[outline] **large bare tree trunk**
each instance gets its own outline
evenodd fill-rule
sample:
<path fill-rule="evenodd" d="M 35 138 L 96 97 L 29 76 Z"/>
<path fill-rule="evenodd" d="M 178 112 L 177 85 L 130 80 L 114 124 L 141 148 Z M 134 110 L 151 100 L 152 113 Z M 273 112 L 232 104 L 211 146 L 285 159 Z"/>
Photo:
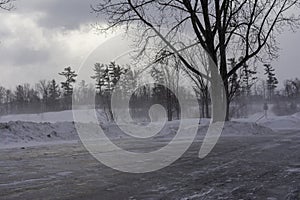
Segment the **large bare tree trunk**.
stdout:
<path fill-rule="evenodd" d="M 211 76 L 211 92 L 212 112 L 212 122 L 223 122 L 223 121 L 228 119 L 227 96 L 226 93 L 226 89 L 224 88 L 224 84 L 222 79 L 215 64 L 214 64 L 212 60 L 210 60 L 210 64 Z"/>

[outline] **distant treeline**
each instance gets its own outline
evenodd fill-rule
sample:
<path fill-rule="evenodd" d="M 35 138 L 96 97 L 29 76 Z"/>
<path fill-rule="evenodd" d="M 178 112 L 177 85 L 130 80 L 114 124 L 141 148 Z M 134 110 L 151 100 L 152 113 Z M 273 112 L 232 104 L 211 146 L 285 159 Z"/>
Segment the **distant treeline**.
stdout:
<path fill-rule="evenodd" d="M 76 104 L 76 108 L 82 107 L 89 108 L 93 108 L 94 104 L 98 108 L 104 109 L 112 121 L 112 116 L 110 102 L 112 91 L 118 90 L 118 98 L 122 99 L 127 95 L 131 95 L 130 102 L 131 112 L 133 116 L 148 115 L 144 108 L 149 108 L 154 104 L 162 104 L 168 111 L 169 119 L 179 115 L 178 104 L 175 95 L 163 86 L 158 84 L 154 85 L 145 85 L 134 92 L 137 83 L 134 77 L 134 71 L 127 66 L 123 67 L 112 62 L 108 64 L 95 63 L 94 68 L 95 74 L 90 78 L 95 80 L 95 84 L 88 84 L 83 79 L 77 83 L 76 79 L 77 75 L 70 67 L 65 68 L 64 71 L 58 74 L 65 78 L 65 81 L 58 83 L 55 79 L 51 80 L 41 80 L 37 83 L 33 85 L 26 83 L 21 85 L 17 85 L 13 91 L 0 86 L 0 115 L 17 114 L 26 114 L 68 110 L 72 109 L 72 103 Z M 124 78 L 120 79 L 123 74 Z"/>
<path fill-rule="evenodd" d="M 17 85 L 13 91 L 0 86 L 0 115 L 36 113 L 67 110 L 72 109 L 72 103 L 76 104 L 78 107 L 83 106 L 91 108 L 93 105 L 104 110 L 108 113 L 108 117 L 112 120 L 112 113 L 110 103 L 112 92 L 118 90 L 118 98 L 122 99 L 127 95 L 131 96 L 130 104 L 131 114 L 135 117 L 144 116 L 148 117 L 148 111 L 152 104 L 161 104 L 167 111 L 168 120 L 178 119 L 180 114 L 180 107 L 175 94 L 165 87 L 159 84 L 149 85 L 145 85 L 137 90 L 133 90 L 137 85 L 135 77 L 135 72 L 128 66 L 121 66 L 113 62 L 107 64 L 96 63 L 93 68 L 95 74 L 91 77 L 95 82 L 95 84 L 87 84 L 85 80 L 76 81 L 77 75 L 70 66 L 66 68 L 58 75 L 62 75 L 66 80 L 58 84 L 55 79 L 51 80 L 42 80 L 34 85 L 27 84 Z M 229 82 L 232 94 L 230 108 L 232 117 L 243 117 L 249 114 L 250 105 L 254 102 L 264 103 L 263 102 L 275 103 L 275 112 L 282 114 L 296 112 L 298 109 L 297 105 L 300 98 L 300 79 L 285 80 L 283 89 L 279 90 L 277 88 L 278 81 L 275 77 L 274 69 L 269 65 L 265 65 L 265 73 L 268 79 L 259 81 L 254 76 L 256 73 L 245 67 L 241 73 L 237 73 L 231 78 Z M 185 101 L 188 105 L 191 91 L 184 90 L 180 85 L 178 80 L 171 79 L 165 80 L 165 73 L 162 68 L 155 68 L 151 69 L 151 75 L 154 80 L 169 85 L 173 91 L 179 91 L 185 94 Z M 209 117 L 210 114 L 211 102 L 208 92 L 208 85 L 195 85 L 193 89 L 197 94 L 200 107 L 201 117 Z M 235 61 L 231 60 L 233 66 Z"/>

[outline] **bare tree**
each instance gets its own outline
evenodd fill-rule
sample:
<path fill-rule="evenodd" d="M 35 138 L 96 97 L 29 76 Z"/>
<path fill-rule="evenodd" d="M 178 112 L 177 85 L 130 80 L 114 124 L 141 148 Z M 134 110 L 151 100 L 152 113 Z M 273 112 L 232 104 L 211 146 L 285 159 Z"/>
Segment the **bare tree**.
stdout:
<path fill-rule="evenodd" d="M 190 72 L 187 68 L 183 68 L 187 75 L 191 80 L 193 85 L 193 89 L 196 94 L 197 98 L 201 108 L 201 117 L 206 118 L 210 118 L 209 106 L 210 102 L 209 88 L 210 86 L 209 81 L 208 79 Z M 202 51 L 193 51 L 193 49 L 190 49 L 189 51 L 183 52 L 185 57 L 188 58 L 191 64 L 200 71 L 202 67 L 203 73 L 207 76 L 209 76 L 209 69 L 207 68 L 208 62 L 207 55 Z"/>
<path fill-rule="evenodd" d="M 160 88 L 160 93 L 162 92 L 164 93 L 162 97 L 165 101 L 168 119 L 168 121 L 172 121 L 174 113 L 176 114 L 177 119 L 179 119 L 179 110 L 178 103 L 175 98 L 178 94 L 179 84 L 179 63 L 177 57 L 175 56 L 174 55 L 172 59 L 163 59 L 166 57 L 163 55 L 170 52 L 167 52 L 163 51 L 159 53 L 159 57 L 155 60 L 157 65 L 152 67 L 151 71 L 151 75 L 152 77 L 156 82 L 165 84 L 165 86 L 155 86 L 159 88 Z M 171 67 L 166 67 L 166 66 L 170 66 Z"/>
<path fill-rule="evenodd" d="M 13 4 L 11 3 L 15 0 L 0 0 L 0 8 L 5 10 L 9 11 L 14 8 Z"/>
<path fill-rule="evenodd" d="M 41 96 L 45 102 L 46 102 L 49 96 L 49 92 L 50 82 L 46 80 L 40 80 L 36 85 L 36 87 Z"/>
<path fill-rule="evenodd" d="M 180 34 L 186 29 L 192 29 L 195 39 L 195 45 L 200 45 L 208 54 L 212 61 L 209 65 L 210 71 L 210 77 L 206 77 L 212 79 L 212 95 L 220 95 L 215 82 L 217 76 L 221 75 L 227 97 L 228 99 L 228 79 L 250 59 L 270 60 L 278 56 L 278 51 L 276 39 L 276 35 L 281 32 L 286 28 L 290 28 L 293 30 L 299 28 L 299 17 L 294 14 L 299 9 L 300 3 L 298 0 L 220 0 L 172 0 L 168 1 L 160 0 L 119 0 L 115 1 L 109 0 L 105 0 L 92 8 L 96 13 L 105 14 L 108 23 L 108 27 L 102 27 L 101 30 L 107 30 L 124 25 L 128 30 L 137 26 L 142 30 L 140 40 L 146 46 L 150 37 L 158 37 L 165 42 L 169 49 L 179 56 L 180 60 L 189 71 L 199 76 L 204 76 L 201 72 L 184 58 L 174 44 L 169 38 L 172 36 Z M 227 56 L 234 53 L 234 56 L 243 58 L 230 70 L 227 65 Z M 160 29 L 168 29 L 167 34 L 163 35 Z M 213 118 L 218 118 L 217 113 L 213 113 Z M 227 109 L 227 120 L 228 118 L 228 107 Z M 186 48 L 190 45 L 186 43 Z"/>

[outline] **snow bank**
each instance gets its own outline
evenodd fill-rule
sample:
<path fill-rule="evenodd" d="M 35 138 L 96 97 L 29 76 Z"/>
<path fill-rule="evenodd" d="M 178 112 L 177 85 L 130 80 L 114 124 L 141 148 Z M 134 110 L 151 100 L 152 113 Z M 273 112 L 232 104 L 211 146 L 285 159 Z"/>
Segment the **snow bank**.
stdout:
<path fill-rule="evenodd" d="M 273 129 L 274 130 L 299 130 L 300 128 L 300 118 L 296 117 L 293 115 L 291 116 L 280 116 L 261 120 L 259 123 L 259 124 Z"/>
<path fill-rule="evenodd" d="M 20 121 L 31 122 L 38 122 L 36 123 L 43 122 L 48 122 L 52 123 L 61 122 L 73 122 L 74 120 L 73 115 L 73 111 L 71 110 L 67 110 L 65 111 L 55 112 L 51 112 L 35 114 L 22 114 L 14 115 L 0 116 L 0 122 Z M 82 115 L 88 115 L 92 116 L 96 114 L 99 120 L 104 121 L 106 121 L 106 117 L 104 113 L 100 110 L 94 111 L 96 110 L 90 109 L 88 110 L 75 110 L 78 114 L 82 113 Z M 89 123 L 89 121 L 81 121 L 84 122 Z"/>
<path fill-rule="evenodd" d="M 4 116 L 0 117 L 0 148 L 5 148 L 16 145 L 33 145 L 55 142 L 61 142 L 78 141 L 79 138 L 73 122 L 73 112 L 71 111 L 53 112 L 38 114 L 16 115 Z M 275 130 L 280 129 L 300 129 L 300 112 L 291 116 L 285 116 L 281 117 L 273 116 L 267 119 L 263 119 L 255 123 L 260 114 L 254 115 L 250 118 L 246 119 L 236 119 L 230 122 L 226 122 L 221 136 L 242 136 L 247 135 L 270 134 L 274 133 L 271 129 Z M 161 131 L 150 139 L 172 139 L 177 132 L 180 121 L 174 121 L 166 123 Z M 183 119 L 181 122 L 185 124 L 193 126 L 198 124 L 199 128 L 197 137 L 200 139 L 204 137 L 207 131 L 210 119 Z M 103 128 L 110 139 L 128 138 L 131 136 L 124 134 L 116 124 L 110 123 L 101 123 Z M 106 115 L 98 109 L 96 113 L 94 110 L 77 110 L 77 112 L 83 116 L 81 120 L 84 123 L 88 123 L 89 116 L 96 115 L 101 122 L 106 122 Z M 96 128 L 98 125 L 90 123 L 92 128 Z M 160 127 L 160 122 L 157 122 L 153 125 Z"/>
<path fill-rule="evenodd" d="M 240 122 L 233 121 L 229 122 L 226 122 L 224 127 L 223 130 L 222 134 L 227 135 L 261 135 L 268 134 L 272 134 L 275 132 L 270 128 L 266 127 L 259 124 L 254 123 L 250 122 Z"/>
<path fill-rule="evenodd" d="M 252 115 L 247 118 L 237 119 L 233 119 L 233 121 L 240 122 L 251 122 L 256 123 L 262 126 L 267 127 L 276 131 L 277 130 L 300 130 L 300 113 L 292 114 L 294 115 L 284 116 L 277 116 L 271 113 L 268 113 L 268 117 L 266 119 L 263 114 L 264 113 L 257 113 L 253 115 Z"/>
<path fill-rule="evenodd" d="M 44 123 L 22 122 L 18 121 L 16 122 L 0 123 L 0 148 L 6 148 L 17 144 L 24 145 L 33 145 L 41 143 L 46 143 L 58 141 L 69 141 L 78 139 L 77 133 L 72 122 L 62 122 L 53 124 L 49 123 Z"/>
<path fill-rule="evenodd" d="M 38 144 L 45 144 L 53 142 L 62 142 L 79 141 L 79 139 L 75 126 L 73 122 L 41 123 L 27 122 L 15 121 L 17 122 L 0 123 L 0 148 L 18 147 L 27 146 L 34 146 Z M 236 122 L 226 122 L 222 134 L 224 136 L 240 136 L 264 134 L 272 134 L 273 132 L 271 129 L 254 123 Z M 177 133 L 179 121 L 167 122 L 159 133 L 151 138 L 151 140 L 162 139 L 166 139 L 171 140 Z M 110 123 L 112 124 L 100 125 L 110 139 L 130 138 L 130 136 L 123 133 L 117 125 Z M 206 119 L 205 123 L 199 124 L 198 134 L 197 137 L 201 139 L 206 134 L 208 126 L 208 122 Z M 183 120 L 183 123 L 193 124 L 200 120 L 194 119 L 189 120 Z M 88 127 L 96 130 L 97 125 L 90 123 Z"/>
<path fill-rule="evenodd" d="M 222 136 L 242 136 L 259 135 L 274 134 L 274 131 L 270 128 L 255 123 L 247 122 L 241 122 L 232 121 L 228 122 L 225 122 L 222 132 Z M 179 124 L 179 121 L 171 121 L 173 122 L 168 122 L 161 132 L 157 134 L 154 138 L 164 138 L 168 139 L 174 137 L 174 136 L 177 132 Z M 198 130 L 197 139 L 202 139 L 207 133 L 207 132 L 209 125 L 210 120 L 208 119 L 202 119 L 198 127 Z M 197 120 L 192 119 L 190 120 L 183 120 L 183 123 L 194 124 Z"/>

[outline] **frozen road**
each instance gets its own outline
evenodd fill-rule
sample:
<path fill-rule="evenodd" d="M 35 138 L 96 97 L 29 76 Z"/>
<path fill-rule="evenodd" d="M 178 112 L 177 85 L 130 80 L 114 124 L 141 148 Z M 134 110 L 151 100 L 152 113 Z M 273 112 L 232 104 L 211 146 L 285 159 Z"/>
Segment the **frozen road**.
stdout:
<path fill-rule="evenodd" d="M 231 199 L 286 200 L 300 200 L 300 132 L 288 132 L 275 135 L 238 137 L 222 137 L 210 155 L 202 160 L 197 157 L 201 142 L 195 142 L 183 157 L 170 166 L 156 172 L 144 174 L 132 174 L 122 173 L 104 166 L 92 157 L 81 144 L 70 144 L 47 146 L 8 149 L 0 150 L 0 199 L 21 199 L 26 200 L 45 199 L 70 199 L 74 200 L 85 199 L 110 199 L 114 200 L 123 199 Z M 145 144 L 136 148 L 148 148 Z M 150 149 L 155 144 L 148 144 Z"/>

